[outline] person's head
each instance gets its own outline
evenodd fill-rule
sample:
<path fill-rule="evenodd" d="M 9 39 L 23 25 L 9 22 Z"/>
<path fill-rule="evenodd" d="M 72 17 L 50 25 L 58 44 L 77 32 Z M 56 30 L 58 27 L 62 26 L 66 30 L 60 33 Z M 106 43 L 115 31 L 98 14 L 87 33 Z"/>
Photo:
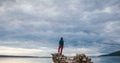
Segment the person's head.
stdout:
<path fill-rule="evenodd" d="M 63 38 L 62 36 L 60 40 L 63 40 Z"/>

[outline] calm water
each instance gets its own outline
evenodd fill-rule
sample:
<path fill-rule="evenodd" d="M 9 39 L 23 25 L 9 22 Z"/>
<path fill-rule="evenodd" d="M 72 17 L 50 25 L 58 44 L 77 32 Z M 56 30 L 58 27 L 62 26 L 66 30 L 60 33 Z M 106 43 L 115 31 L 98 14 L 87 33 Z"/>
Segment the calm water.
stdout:
<path fill-rule="evenodd" d="M 51 59 L 52 58 L 0 58 L 0 63 L 53 63 Z M 91 57 L 93 62 L 96 63 L 120 63 L 120 57 Z"/>

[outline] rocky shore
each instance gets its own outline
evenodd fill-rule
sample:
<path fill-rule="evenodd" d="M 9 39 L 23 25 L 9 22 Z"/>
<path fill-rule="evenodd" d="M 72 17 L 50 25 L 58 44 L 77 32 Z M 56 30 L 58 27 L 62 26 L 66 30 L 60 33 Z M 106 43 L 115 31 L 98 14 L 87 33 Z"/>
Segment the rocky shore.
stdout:
<path fill-rule="evenodd" d="M 72 58 L 68 58 L 67 56 L 58 54 L 59 53 L 54 53 L 53 55 L 52 53 L 52 58 L 54 63 L 94 63 L 90 61 L 92 60 L 89 58 L 84 54 L 75 54 L 77 55 Z"/>

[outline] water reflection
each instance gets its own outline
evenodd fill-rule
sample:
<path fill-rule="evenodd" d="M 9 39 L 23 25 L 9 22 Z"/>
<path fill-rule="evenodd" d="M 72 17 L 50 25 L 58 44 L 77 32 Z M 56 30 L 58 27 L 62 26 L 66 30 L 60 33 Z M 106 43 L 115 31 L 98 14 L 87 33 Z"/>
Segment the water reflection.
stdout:
<path fill-rule="evenodd" d="M 0 63 L 53 63 L 51 58 L 0 58 Z M 120 63 L 120 57 L 89 57 L 92 58 L 93 63 Z"/>
<path fill-rule="evenodd" d="M 120 57 L 114 56 L 107 56 L 105 57 L 91 57 L 93 62 L 94 63 L 120 63 Z"/>
<path fill-rule="evenodd" d="M 0 63 L 53 63 L 51 59 L 49 58 L 0 58 Z"/>

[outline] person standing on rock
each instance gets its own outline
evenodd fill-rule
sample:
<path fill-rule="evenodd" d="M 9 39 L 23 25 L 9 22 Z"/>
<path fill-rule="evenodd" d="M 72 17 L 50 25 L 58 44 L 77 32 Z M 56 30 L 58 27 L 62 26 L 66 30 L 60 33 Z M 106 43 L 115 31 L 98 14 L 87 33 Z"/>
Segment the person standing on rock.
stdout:
<path fill-rule="evenodd" d="M 62 55 L 63 48 L 64 46 L 64 41 L 62 36 L 59 41 L 58 53 Z"/>

